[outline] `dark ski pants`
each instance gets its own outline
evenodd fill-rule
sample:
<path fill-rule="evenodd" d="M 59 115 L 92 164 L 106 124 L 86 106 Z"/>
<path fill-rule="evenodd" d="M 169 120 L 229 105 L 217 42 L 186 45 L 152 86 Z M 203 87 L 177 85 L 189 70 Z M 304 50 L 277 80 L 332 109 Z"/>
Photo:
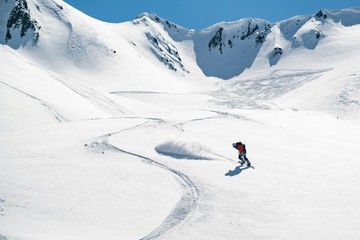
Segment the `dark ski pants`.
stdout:
<path fill-rule="evenodd" d="M 250 166 L 251 166 L 251 164 L 249 160 L 246 156 L 246 152 L 245 152 L 241 154 L 240 153 L 238 157 L 241 162 L 241 164 L 244 164 L 246 160 L 247 165 Z"/>

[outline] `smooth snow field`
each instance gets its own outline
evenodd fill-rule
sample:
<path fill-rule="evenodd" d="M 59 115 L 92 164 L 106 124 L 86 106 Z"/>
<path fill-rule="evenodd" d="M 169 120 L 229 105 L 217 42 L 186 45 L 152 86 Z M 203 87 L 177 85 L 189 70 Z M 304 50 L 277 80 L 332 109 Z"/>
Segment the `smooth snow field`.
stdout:
<path fill-rule="evenodd" d="M 111 24 L 92 19 L 60 0 L 27 0 L 28 8 L 19 12 L 31 14 L 28 24 L 37 22 L 24 38 L 19 36 L 21 19 L 10 28 L 7 24 L 11 9 L 25 1 L 3 0 L 0 4 L 0 240 L 148 240 L 152 239 L 169 240 L 360 240 L 360 44 L 360 8 L 326 11 L 310 16 L 299 16 L 276 23 L 255 19 L 245 19 L 230 23 L 220 23 L 203 30 L 189 30 L 151 14 L 144 13 L 130 22 Z M 237 151 L 231 144 L 238 141 L 245 143 L 252 167 L 240 166 Z M 7 31 L 13 37 L 4 41 Z"/>
<path fill-rule="evenodd" d="M 360 138 L 358 121 L 345 121 L 324 113 L 284 110 L 236 110 L 204 103 L 201 109 L 159 112 L 144 114 L 131 114 L 121 117 L 102 118 L 10 130 L 1 132 L 0 191 L 0 227 L 2 239 L 154 239 L 251 239 L 357 239 L 359 233 L 360 211 L 359 150 Z M 237 154 L 230 144 L 238 139 L 246 143 L 250 160 L 255 168 L 240 167 L 237 161 Z"/>

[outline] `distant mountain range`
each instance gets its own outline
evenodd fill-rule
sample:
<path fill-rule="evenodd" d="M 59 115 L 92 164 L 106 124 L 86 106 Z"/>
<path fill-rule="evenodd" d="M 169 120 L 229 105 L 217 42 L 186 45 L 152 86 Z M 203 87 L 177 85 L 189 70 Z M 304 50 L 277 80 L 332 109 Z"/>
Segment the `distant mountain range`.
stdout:
<path fill-rule="evenodd" d="M 115 46 L 103 32 L 108 31 L 110 36 L 115 33 L 117 38 L 128 38 L 128 31 L 125 27 L 130 27 L 132 32 L 137 32 L 142 41 L 157 59 L 171 70 L 189 74 L 186 66 L 181 57 L 190 54 L 195 56 L 197 65 L 205 75 L 228 79 L 238 76 L 245 70 L 249 68 L 260 58 L 266 58 L 267 64 L 263 67 L 271 67 L 281 61 L 283 55 L 291 54 L 301 48 L 315 50 L 321 41 L 331 35 L 338 34 L 332 30 L 334 25 L 341 27 L 350 27 L 360 23 L 360 9 L 328 10 L 322 10 L 310 16 L 298 16 L 276 23 L 271 23 L 265 20 L 248 18 L 233 22 L 222 22 L 203 30 L 189 30 L 153 14 L 144 13 L 140 15 L 130 23 L 118 24 L 108 24 L 89 18 L 71 7 L 62 1 L 50 0 L 8 0 L 3 2 L 1 8 L 0 43 L 10 46 L 15 49 L 22 48 L 33 48 L 36 53 L 52 52 L 62 58 L 74 63 L 74 59 L 79 59 L 83 62 L 99 61 L 99 58 L 111 58 L 115 56 L 126 57 L 127 53 L 122 51 L 122 46 Z M 179 50 L 177 45 L 188 41 L 192 46 L 191 53 Z M 132 39 L 134 47 L 140 39 Z M 76 64 L 82 64 L 75 60 Z"/>
<path fill-rule="evenodd" d="M 232 22 L 222 22 L 201 30 L 187 29 L 160 17 L 155 14 L 143 13 L 131 21 L 117 24 L 102 22 L 88 16 L 60 0 L 7 0 L 0 3 L 0 44 L 15 50 L 12 54 L 17 53 L 33 65 L 71 79 L 95 86 L 110 92 L 122 91 L 128 87 L 138 90 L 168 89 L 173 86 L 170 80 L 197 82 L 201 79 L 210 81 L 217 80 L 253 81 L 261 79 L 285 79 L 291 83 L 293 75 L 276 77 L 276 73 L 306 71 L 301 74 L 315 73 L 305 79 L 313 79 L 319 72 L 319 79 L 326 72 L 325 82 L 336 82 L 324 88 L 312 88 L 312 102 L 321 105 L 334 106 L 333 102 L 345 104 L 345 109 L 360 109 L 356 93 L 360 88 L 352 79 L 340 80 L 331 78 L 337 74 L 357 74 L 352 72 L 342 72 L 347 66 L 357 72 L 358 68 L 353 63 L 360 62 L 359 38 L 360 34 L 360 8 L 353 8 L 338 10 L 321 10 L 311 15 L 294 17 L 275 23 L 260 19 L 247 18 Z M 228 90 L 247 98 L 267 99 L 271 96 L 276 97 L 292 91 L 291 103 L 297 98 L 301 103 L 310 91 L 300 89 L 304 82 L 293 84 L 270 85 L 253 95 L 249 89 L 253 83 L 248 86 L 243 85 Z M 276 86 L 278 94 L 272 95 L 270 86 Z M 299 107 L 299 103 L 291 106 Z"/>

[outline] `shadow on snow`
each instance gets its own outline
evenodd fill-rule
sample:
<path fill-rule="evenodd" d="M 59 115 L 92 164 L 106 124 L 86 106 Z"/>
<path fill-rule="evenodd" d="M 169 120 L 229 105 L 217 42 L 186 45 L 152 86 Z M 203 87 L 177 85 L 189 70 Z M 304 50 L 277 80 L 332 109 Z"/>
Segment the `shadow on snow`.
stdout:
<path fill-rule="evenodd" d="M 229 176 L 232 177 L 240 174 L 242 171 L 251 168 L 248 166 L 243 166 L 245 167 L 240 166 L 236 166 L 234 170 L 229 170 L 226 174 L 225 172 L 225 176 Z"/>

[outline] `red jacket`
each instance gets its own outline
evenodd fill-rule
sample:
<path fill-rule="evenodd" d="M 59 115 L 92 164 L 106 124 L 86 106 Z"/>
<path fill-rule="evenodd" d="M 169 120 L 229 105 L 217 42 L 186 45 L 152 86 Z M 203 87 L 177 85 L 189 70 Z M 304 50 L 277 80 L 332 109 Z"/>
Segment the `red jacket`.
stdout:
<path fill-rule="evenodd" d="M 238 143 L 237 146 L 238 149 L 240 154 L 242 154 L 244 150 L 244 149 L 242 144 Z"/>

